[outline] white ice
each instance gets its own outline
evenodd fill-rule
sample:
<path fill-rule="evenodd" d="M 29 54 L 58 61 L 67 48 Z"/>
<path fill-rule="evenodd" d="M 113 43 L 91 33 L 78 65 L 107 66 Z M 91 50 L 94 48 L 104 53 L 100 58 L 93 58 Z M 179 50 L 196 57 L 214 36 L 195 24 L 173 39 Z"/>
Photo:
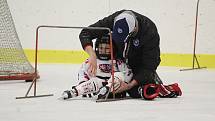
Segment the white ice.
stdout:
<path fill-rule="evenodd" d="M 37 95 L 54 94 L 54 96 L 25 99 L 14 99 L 17 97 L 24 96 L 30 84 L 23 81 L 0 81 L 0 121 L 215 121 L 215 78 L 215 70 L 205 69 L 186 71 L 178 71 L 182 68 L 164 67 L 158 67 L 158 73 L 166 85 L 177 82 L 181 86 L 183 93 L 182 97 L 169 99 L 158 98 L 154 101 L 136 100 L 138 99 L 116 101 L 112 102 L 97 103 L 93 100 L 89 99 L 83 99 L 79 98 L 66 101 L 58 100 L 58 99 L 63 91 L 70 88 L 77 83 L 77 71 L 80 65 L 46 64 L 40 64 L 38 69 L 41 77 L 37 83 Z M 32 90 L 29 95 L 32 95 Z"/>

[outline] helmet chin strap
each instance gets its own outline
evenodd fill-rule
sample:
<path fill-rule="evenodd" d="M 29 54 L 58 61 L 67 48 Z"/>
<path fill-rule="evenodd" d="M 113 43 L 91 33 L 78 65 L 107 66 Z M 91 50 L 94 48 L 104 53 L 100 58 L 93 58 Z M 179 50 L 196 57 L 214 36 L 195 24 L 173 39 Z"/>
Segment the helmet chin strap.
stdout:
<path fill-rule="evenodd" d="M 126 52 L 127 46 L 127 42 L 125 42 L 125 44 L 123 52 L 123 58 L 126 58 L 127 54 L 127 50 Z"/>
<path fill-rule="evenodd" d="M 123 52 L 123 57 L 125 61 L 126 65 L 128 62 L 128 53 L 130 45 L 130 41 L 126 41 L 128 42 L 125 42 L 125 44 Z"/>

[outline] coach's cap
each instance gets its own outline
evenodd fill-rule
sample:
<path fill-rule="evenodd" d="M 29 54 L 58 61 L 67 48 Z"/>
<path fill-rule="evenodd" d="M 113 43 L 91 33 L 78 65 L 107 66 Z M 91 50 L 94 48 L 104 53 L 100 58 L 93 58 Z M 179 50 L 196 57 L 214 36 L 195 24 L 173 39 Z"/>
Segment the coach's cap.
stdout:
<path fill-rule="evenodd" d="M 120 42 L 124 41 L 125 42 L 129 34 L 130 33 L 134 30 L 135 26 L 135 21 L 136 21 L 134 17 L 135 16 L 133 16 L 130 14 L 126 12 L 124 12 L 122 13 L 117 16 L 116 17 L 114 21 L 113 30 L 112 37 L 114 41 L 122 41 Z"/>

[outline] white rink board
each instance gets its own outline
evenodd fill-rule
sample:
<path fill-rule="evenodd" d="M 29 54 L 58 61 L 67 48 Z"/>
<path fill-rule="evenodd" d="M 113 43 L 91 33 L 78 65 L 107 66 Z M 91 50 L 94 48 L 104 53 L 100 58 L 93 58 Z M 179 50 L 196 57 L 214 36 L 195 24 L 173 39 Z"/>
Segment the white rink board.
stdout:
<path fill-rule="evenodd" d="M 151 19 L 156 23 L 161 39 L 160 46 L 163 53 L 193 53 L 193 44 L 195 24 L 196 6 L 197 0 L 126 0 L 78 0 L 51 0 L 7 0 L 10 8 L 21 43 L 22 41 L 23 48 L 28 48 L 33 49 L 35 46 L 35 33 L 37 25 L 53 25 L 76 26 L 87 26 L 101 19 L 118 10 L 125 9 L 131 9 L 145 15 Z M 203 54 L 214 54 L 215 52 L 214 44 L 210 44 L 215 42 L 215 36 L 214 32 L 215 26 L 215 18 L 214 14 L 215 8 L 215 0 L 200 0 L 199 9 L 199 13 L 197 37 L 197 47 L 196 52 Z M 79 44 L 78 35 L 73 34 L 70 30 L 61 29 L 57 31 L 43 30 L 44 35 L 40 42 L 40 47 L 44 47 L 41 49 L 73 49 L 70 47 L 80 47 Z M 59 44 L 59 47 L 56 48 L 55 44 Z M 65 44 L 60 43 L 62 40 Z M 70 42 L 74 43 L 71 46 Z"/>

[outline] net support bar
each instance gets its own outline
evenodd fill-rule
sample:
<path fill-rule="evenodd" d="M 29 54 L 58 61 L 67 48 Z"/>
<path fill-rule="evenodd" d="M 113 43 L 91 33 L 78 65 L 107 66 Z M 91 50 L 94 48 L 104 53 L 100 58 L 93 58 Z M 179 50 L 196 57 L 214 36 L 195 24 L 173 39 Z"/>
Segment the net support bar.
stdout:
<path fill-rule="evenodd" d="M 200 67 L 200 65 L 196 56 L 196 42 L 197 34 L 198 22 L 198 18 L 199 6 L 199 2 L 200 0 L 197 1 L 196 10 L 195 25 L 194 39 L 193 50 L 193 55 L 192 64 L 192 68 L 185 69 L 181 69 L 180 71 L 184 71 L 198 69 L 202 69 L 207 67 Z M 195 61 L 197 63 L 197 67 L 195 67 Z"/>

